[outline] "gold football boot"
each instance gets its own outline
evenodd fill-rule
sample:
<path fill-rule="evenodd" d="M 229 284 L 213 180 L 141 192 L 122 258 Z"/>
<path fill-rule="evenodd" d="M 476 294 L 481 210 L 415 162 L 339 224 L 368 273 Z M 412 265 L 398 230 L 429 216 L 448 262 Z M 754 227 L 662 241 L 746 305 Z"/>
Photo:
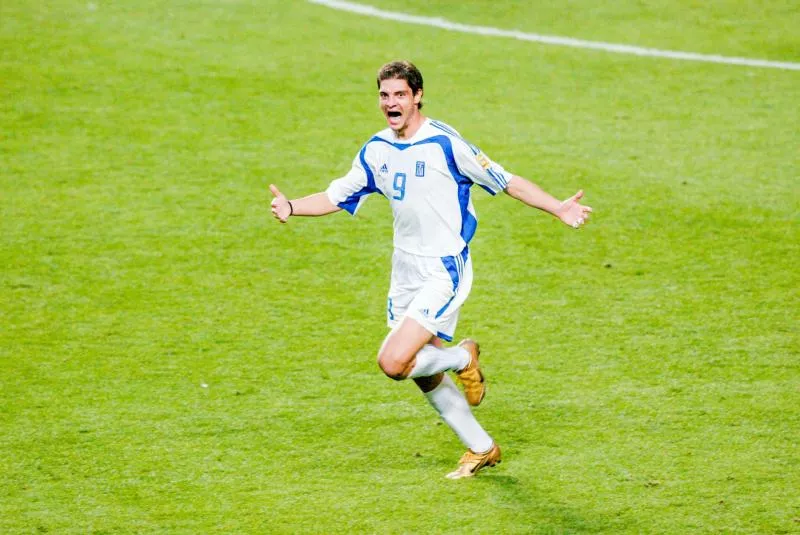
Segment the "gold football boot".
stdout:
<path fill-rule="evenodd" d="M 462 370 L 456 373 L 459 380 L 463 385 L 465 397 L 470 405 L 475 406 L 479 405 L 483 399 L 486 393 L 486 387 L 484 381 L 484 377 L 480 369 L 479 364 L 480 347 L 478 343 L 471 339 L 465 339 L 457 345 L 467 350 L 470 354 L 470 363 Z"/>
<path fill-rule="evenodd" d="M 457 479 L 475 476 L 479 470 L 487 466 L 494 466 L 501 461 L 501 452 L 499 447 L 495 443 L 490 450 L 484 453 L 478 454 L 469 449 L 460 459 L 458 468 L 445 476 L 449 479 Z"/>

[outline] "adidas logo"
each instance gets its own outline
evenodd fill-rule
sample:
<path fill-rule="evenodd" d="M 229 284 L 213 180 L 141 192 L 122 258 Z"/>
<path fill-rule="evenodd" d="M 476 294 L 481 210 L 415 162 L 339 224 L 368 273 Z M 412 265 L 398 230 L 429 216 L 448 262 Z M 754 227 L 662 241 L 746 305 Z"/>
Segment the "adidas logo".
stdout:
<path fill-rule="evenodd" d="M 383 173 L 388 173 L 388 169 L 387 164 L 383 164 L 380 169 L 380 172 Z"/>

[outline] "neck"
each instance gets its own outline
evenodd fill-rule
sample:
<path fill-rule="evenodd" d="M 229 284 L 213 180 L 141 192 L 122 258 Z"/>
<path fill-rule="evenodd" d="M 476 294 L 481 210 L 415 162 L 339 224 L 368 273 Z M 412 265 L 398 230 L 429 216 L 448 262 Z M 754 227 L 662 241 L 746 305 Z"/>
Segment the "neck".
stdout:
<path fill-rule="evenodd" d="M 399 130 L 395 131 L 395 133 L 398 139 L 404 140 L 412 138 L 417 132 L 425 120 L 425 117 L 418 109 L 405 127 Z"/>

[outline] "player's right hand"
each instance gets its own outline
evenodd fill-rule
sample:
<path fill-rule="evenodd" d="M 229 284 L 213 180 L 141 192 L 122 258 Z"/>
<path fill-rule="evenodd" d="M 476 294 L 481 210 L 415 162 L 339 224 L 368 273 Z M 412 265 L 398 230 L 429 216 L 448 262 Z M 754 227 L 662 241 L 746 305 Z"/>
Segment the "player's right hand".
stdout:
<path fill-rule="evenodd" d="M 271 210 L 274 217 L 282 223 L 286 223 L 291 214 L 291 208 L 288 200 L 279 190 L 274 184 L 270 184 L 269 189 L 274 197 L 271 203 Z"/>

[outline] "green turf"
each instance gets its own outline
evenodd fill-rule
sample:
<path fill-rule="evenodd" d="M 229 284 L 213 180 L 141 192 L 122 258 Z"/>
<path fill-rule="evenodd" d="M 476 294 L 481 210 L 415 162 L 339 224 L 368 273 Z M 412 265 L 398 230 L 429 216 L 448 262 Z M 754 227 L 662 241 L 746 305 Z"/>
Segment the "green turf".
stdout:
<path fill-rule="evenodd" d="M 0 10 L 0 533 L 800 533 L 799 220 L 800 73 L 627 56 L 473 36 L 360 17 L 301 2 L 89 2 L 4 0 Z M 426 113 L 453 125 L 503 165 L 564 198 L 582 186 L 597 216 L 579 233 L 506 197 L 474 193 L 481 224 L 472 247 L 477 278 L 458 330 L 482 341 L 490 391 L 476 415 L 504 448 L 504 463 L 470 481 L 445 481 L 463 449 L 411 384 L 398 384 L 382 376 L 373 359 L 386 330 L 383 316 L 391 250 L 391 215 L 383 198 L 370 199 L 355 219 L 343 214 L 279 226 L 269 216 L 267 184 L 275 181 L 289 197 L 312 193 L 345 172 L 361 144 L 384 124 L 375 106 L 374 72 L 384 61 L 403 56 L 416 61 L 426 78 Z M 797 62 L 800 12 L 792 2 L 669 2 L 567 3 L 517 6 L 515 2 L 374 2 L 378 6 L 470 23 L 654 47 Z"/>

